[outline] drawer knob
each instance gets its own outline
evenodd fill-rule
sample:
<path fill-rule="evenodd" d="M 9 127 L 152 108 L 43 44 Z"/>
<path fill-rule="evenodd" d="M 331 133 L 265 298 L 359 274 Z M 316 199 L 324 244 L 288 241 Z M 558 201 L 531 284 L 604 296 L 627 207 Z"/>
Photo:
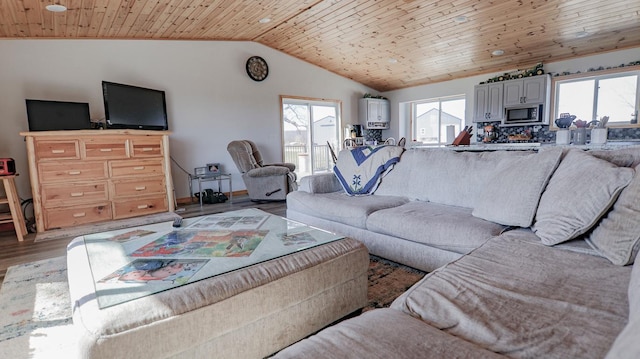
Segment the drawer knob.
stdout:
<path fill-rule="evenodd" d="M 138 205 L 137 208 L 140 209 L 145 209 L 149 207 L 147 204 L 142 204 L 144 205 Z"/>
<path fill-rule="evenodd" d="M 71 175 L 77 175 L 81 174 L 81 171 L 69 171 L 68 174 Z"/>
<path fill-rule="evenodd" d="M 74 192 L 76 193 L 71 193 L 70 196 L 73 197 L 81 197 L 85 194 L 82 192 Z"/>
<path fill-rule="evenodd" d="M 146 147 L 141 150 L 145 152 L 153 151 L 153 148 L 147 147 Z"/>
<path fill-rule="evenodd" d="M 56 154 L 61 154 L 65 153 L 65 150 L 63 149 L 55 149 L 51 150 L 51 153 Z"/>
<path fill-rule="evenodd" d="M 142 191 L 146 189 L 146 186 L 138 186 L 134 188 L 136 189 L 134 190 L 138 191 Z"/>
<path fill-rule="evenodd" d="M 133 168 L 135 170 L 143 170 L 146 168 L 143 166 L 138 166 Z"/>
<path fill-rule="evenodd" d="M 101 147 L 100 152 L 112 152 L 112 149 L 110 148 L 102 148 Z"/>
<path fill-rule="evenodd" d="M 86 215 L 86 213 L 85 212 L 82 212 L 78 213 L 74 213 L 73 216 L 75 218 L 85 217 Z"/>

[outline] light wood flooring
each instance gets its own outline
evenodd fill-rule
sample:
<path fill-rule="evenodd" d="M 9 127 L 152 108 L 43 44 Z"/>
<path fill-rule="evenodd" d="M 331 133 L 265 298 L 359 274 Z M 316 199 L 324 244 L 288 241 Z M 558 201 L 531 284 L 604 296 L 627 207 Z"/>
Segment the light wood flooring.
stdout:
<path fill-rule="evenodd" d="M 0 284 L 3 281 L 7 268 L 14 265 L 66 255 L 66 247 L 71 239 L 63 239 L 34 242 L 35 237 L 35 233 L 30 233 L 23 242 L 18 242 L 15 232 L 11 231 L 7 232 L 0 232 Z M 201 210 L 199 203 L 191 204 L 179 204 L 177 213 L 184 217 L 190 217 L 207 214 L 249 208 L 258 208 L 266 212 L 281 216 L 286 216 L 286 202 L 253 202 L 245 195 L 233 196 L 233 204 L 228 203 L 204 205 Z"/>

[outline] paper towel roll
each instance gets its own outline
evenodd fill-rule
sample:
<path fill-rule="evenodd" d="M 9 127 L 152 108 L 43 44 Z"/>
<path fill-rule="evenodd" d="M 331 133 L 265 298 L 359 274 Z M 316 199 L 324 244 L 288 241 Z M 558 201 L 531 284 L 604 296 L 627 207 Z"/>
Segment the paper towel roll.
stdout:
<path fill-rule="evenodd" d="M 452 144 L 455 139 L 456 136 L 455 131 L 455 126 L 453 125 L 449 125 L 447 126 L 446 127 L 446 144 Z"/>

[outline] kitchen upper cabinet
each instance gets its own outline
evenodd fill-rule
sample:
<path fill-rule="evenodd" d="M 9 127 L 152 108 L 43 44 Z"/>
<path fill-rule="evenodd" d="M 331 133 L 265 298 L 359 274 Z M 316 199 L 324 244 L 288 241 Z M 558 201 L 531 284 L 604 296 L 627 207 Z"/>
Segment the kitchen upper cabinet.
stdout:
<path fill-rule="evenodd" d="M 389 129 L 390 113 L 389 101 L 385 99 L 367 98 L 361 98 L 359 101 L 359 123 L 364 124 L 366 129 Z"/>
<path fill-rule="evenodd" d="M 548 79 L 549 75 L 543 75 L 514 80 L 504 81 L 504 107 L 511 107 L 526 104 L 537 104 L 544 103 L 547 95 L 547 84 L 550 83 Z"/>
<path fill-rule="evenodd" d="M 504 116 L 503 93 L 504 88 L 502 82 L 494 83 L 476 85 L 474 89 L 474 97 L 475 101 L 474 106 L 474 112 L 473 121 L 478 122 L 501 121 Z"/>

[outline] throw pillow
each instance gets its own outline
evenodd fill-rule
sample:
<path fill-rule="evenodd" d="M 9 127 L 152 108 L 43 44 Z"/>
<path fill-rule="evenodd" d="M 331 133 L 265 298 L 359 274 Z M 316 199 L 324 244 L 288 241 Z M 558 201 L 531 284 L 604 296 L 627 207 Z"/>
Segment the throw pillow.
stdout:
<path fill-rule="evenodd" d="M 604 217 L 586 240 L 590 245 L 613 263 L 617 265 L 625 265 L 633 263 L 640 246 L 640 166 L 637 166 L 635 176 L 631 182 L 620 194 L 611 211 Z"/>
<path fill-rule="evenodd" d="M 382 178 L 392 167 L 396 163 L 400 160 L 400 156 L 404 150 L 401 146 L 378 146 L 376 147 L 364 146 L 339 151 L 337 162 L 334 168 L 334 172 L 343 188 L 348 195 L 360 195 L 373 194 Z"/>
<path fill-rule="evenodd" d="M 542 194 L 532 229 L 545 245 L 554 245 L 575 238 L 589 230 L 603 215 L 610 208 L 622 189 L 629 184 L 634 174 L 633 169 L 619 167 L 609 162 L 594 157 L 580 150 L 573 149 L 569 150 L 550 179 L 546 189 Z"/>
<path fill-rule="evenodd" d="M 554 148 L 549 150 L 545 150 L 538 153 L 525 156 L 512 158 L 501 163 L 487 183 L 493 184 L 490 188 L 483 188 L 477 205 L 472 212 L 473 216 L 504 225 L 510 226 L 529 227 L 533 221 L 541 195 L 551 176 L 559 164 L 562 154 L 562 148 Z"/>

